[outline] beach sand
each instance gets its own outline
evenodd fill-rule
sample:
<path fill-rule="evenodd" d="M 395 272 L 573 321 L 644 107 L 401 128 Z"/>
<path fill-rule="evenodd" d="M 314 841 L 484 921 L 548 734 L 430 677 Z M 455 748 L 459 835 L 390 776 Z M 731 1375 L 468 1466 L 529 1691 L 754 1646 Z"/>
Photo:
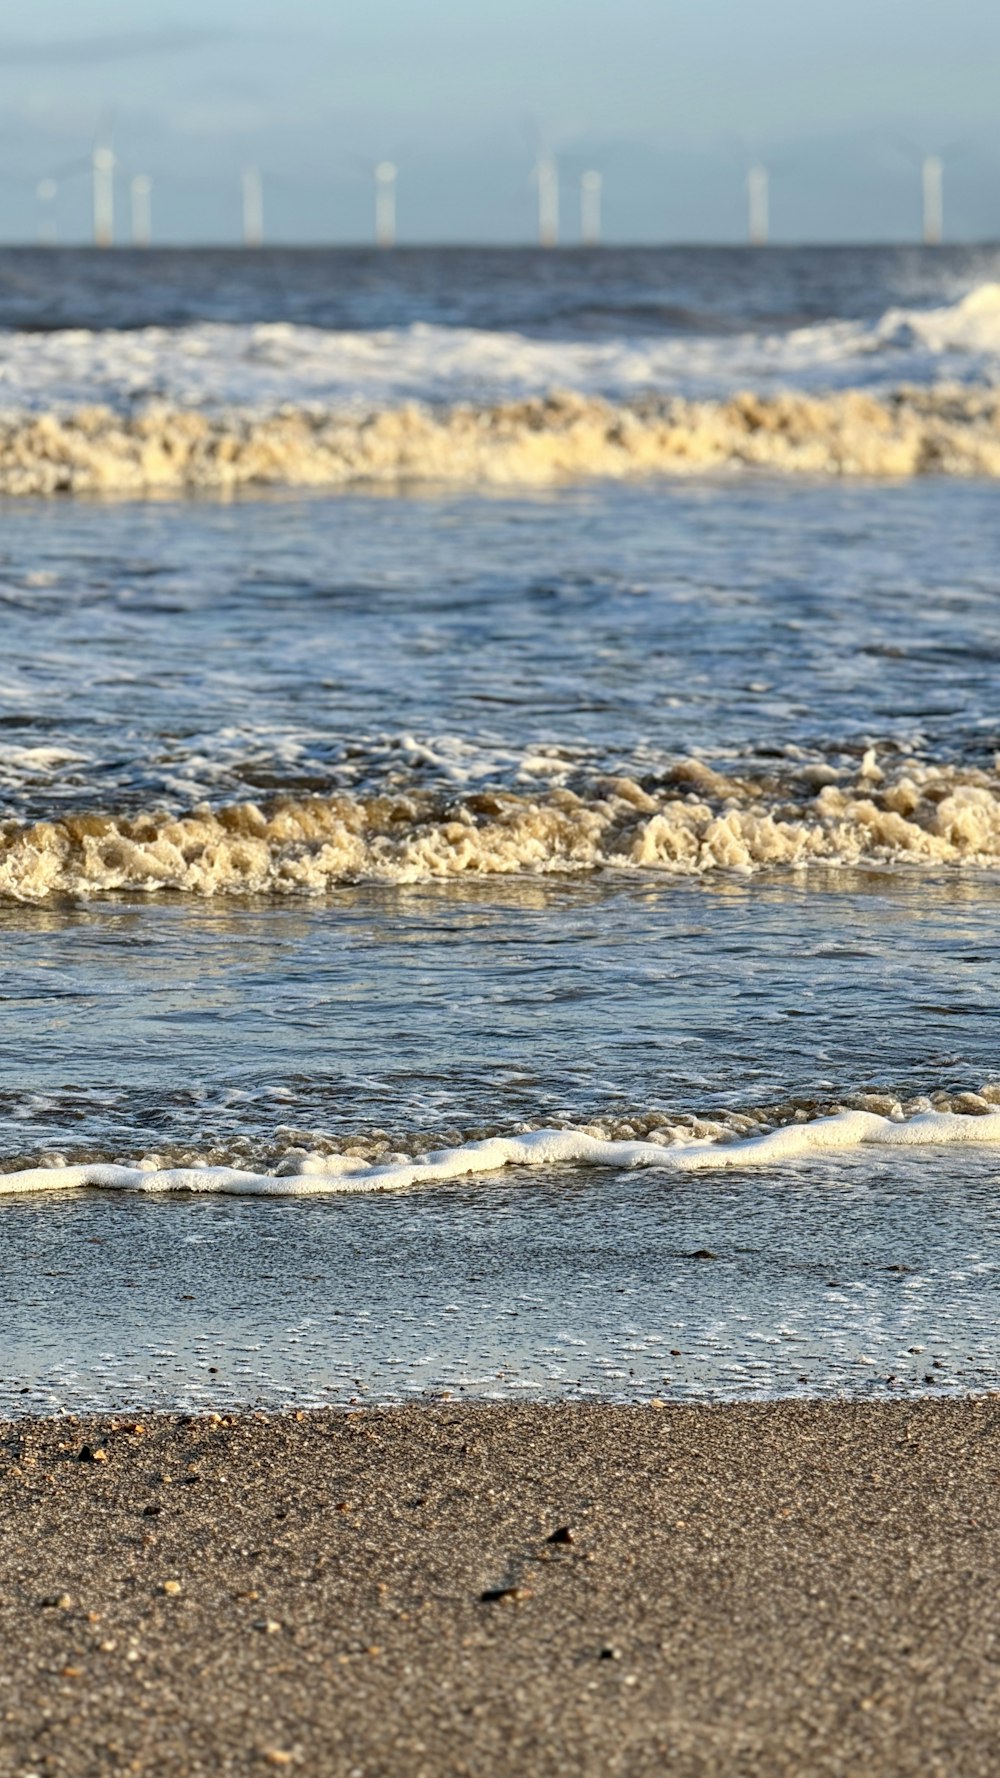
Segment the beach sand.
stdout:
<path fill-rule="evenodd" d="M 0 1773 L 293 1773 L 444 1778 L 451 1774 L 863 1774 L 996 1774 L 1000 1741 L 1000 1398 L 691 1407 L 420 1405 L 402 1409 L 209 1419 L 25 1420 L 0 1426 Z"/>

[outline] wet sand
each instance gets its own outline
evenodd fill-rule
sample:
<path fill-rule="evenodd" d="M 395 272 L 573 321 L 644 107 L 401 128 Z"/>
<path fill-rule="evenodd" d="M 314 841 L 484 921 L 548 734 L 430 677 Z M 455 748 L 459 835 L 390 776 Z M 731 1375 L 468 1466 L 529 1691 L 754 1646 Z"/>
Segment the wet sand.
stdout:
<path fill-rule="evenodd" d="M 351 1778 L 447 1778 L 451 1774 L 823 1774 L 996 1773 L 1000 1723 L 1000 1397 L 969 1400 L 700 1407 L 426 1405 L 403 1409 L 229 1418 L 20 1421 L 0 1426 L 0 1764 L 1 1774 L 240 1773 L 278 1769 Z"/>

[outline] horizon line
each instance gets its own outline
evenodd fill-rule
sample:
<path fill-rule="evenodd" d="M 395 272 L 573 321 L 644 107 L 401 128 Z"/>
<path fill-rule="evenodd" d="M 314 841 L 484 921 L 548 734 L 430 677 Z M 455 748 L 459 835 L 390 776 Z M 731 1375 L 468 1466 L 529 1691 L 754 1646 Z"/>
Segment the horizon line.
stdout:
<path fill-rule="evenodd" d="M 572 239 L 543 246 L 536 240 L 437 240 L 433 238 L 397 241 L 386 247 L 369 238 L 353 240 L 266 240 L 251 246 L 239 239 L 163 240 L 141 245 L 125 240 L 100 245 L 89 239 L 50 241 L 23 239 L 0 240 L 0 251 L 55 253 L 68 251 L 101 254 L 127 252 L 145 256 L 159 252 L 230 252 L 250 255 L 274 252 L 368 251 L 384 256 L 415 251 L 450 251 L 535 252 L 544 257 L 570 252 L 598 255 L 622 251 L 742 251 L 759 254 L 786 251 L 799 251 L 911 249 L 935 255 L 953 249 L 1000 249 L 1000 235 L 988 237 L 956 237 L 929 244 L 916 236 L 820 239 L 772 239 L 755 243 L 744 239 L 606 240 L 594 244 Z"/>

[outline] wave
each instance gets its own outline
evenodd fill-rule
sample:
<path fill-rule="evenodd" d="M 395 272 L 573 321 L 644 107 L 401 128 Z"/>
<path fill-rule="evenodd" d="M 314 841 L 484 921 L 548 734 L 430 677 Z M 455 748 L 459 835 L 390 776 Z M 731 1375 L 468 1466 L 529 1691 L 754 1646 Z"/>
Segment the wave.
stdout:
<path fill-rule="evenodd" d="M 981 360 L 1000 358 L 1000 282 L 987 282 L 976 287 L 953 303 L 924 310 L 890 308 L 869 335 L 868 349 L 877 351 L 892 347 L 907 349 L 915 346 L 938 357 L 951 352 L 963 352 Z"/>
<path fill-rule="evenodd" d="M 849 768 L 814 762 L 781 771 L 726 776 L 699 760 L 682 760 L 655 780 L 605 776 L 577 789 L 559 786 L 536 794 L 496 788 L 455 796 L 438 791 L 277 799 L 268 804 L 241 803 L 214 810 L 202 805 L 188 813 L 84 814 L 30 824 L 10 820 L 0 825 L 0 897 L 22 901 L 117 890 L 170 890 L 205 896 L 312 893 L 363 881 L 402 885 L 465 877 L 599 870 L 653 870 L 688 876 L 724 871 L 747 873 L 777 866 L 1000 866 L 1000 768 L 928 764 L 896 757 L 881 765 L 873 748 Z"/>
<path fill-rule="evenodd" d="M 235 1166 L 204 1163 L 164 1165 L 161 1155 L 145 1156 L 137 1166 L 94 1160 L 73 1164 L 52 1156 L 43 1164 L 0 1173 L 0 1196 L 88 1189 L 131 1192 L 298 1197 L 401 1191 L 516 1167 L 536 1168 L 566 1165 L 619 1169 L 646 1168 L 683 1173 L 786 1164 L 829 1152 L 875 1147 L 1000 1146 L 1000 1085 L 989 1083 L 978 1093 L 943 1094 L 902 1105 L 890 1095 L 860 1095 L 858 1102 L 815 1117 L 785 1108 L 786 1121 L 771 1125 L 768 1112 L 670 1120 L 663 1112 L 609 1120 L 609 1126 L 552 1128 L 488 1134 L 439 1149 L 426 1144 L 423 1152 L 388 1152 L 388 1143 L 375 1137 L 339 1150 L 327 1145 L 323 1152 L 289 1149 L 277 1171 L 257 1172 Z"/>
<path fill-rule="evenodd" d="M 415 324 L 407 328 L 346 332 L 282 323 L 253 326 L 212 323 L 117 332 L 0 333 L 0 492 L 11 494 L 221 491 L 256 485 L 331 487 L 358 484 L 544 485 L 582 478 L 688 473 L 741 466 L 786 473 L 847 476 L 1000 475 L 1000 284 L 986 284 L 937 309 L 890 308 L 875 324 L 836 319 L 802 328 L 719 339 L 691 336 L 552 341 L 506 332 Z"/>
<path fill-rule="evenodd" d="M 546 486 L 592 478 L 617 479 L 753 469 L 791 475 L 904 478 L 927 475 L 1000 478 L 1000 392 L 956 388 L 904 388 L 884 397 L 856 390 L 823 396 L 741 394 L 724 401 L 650 398 L 625 406 L 571 392 L 488 407 L 462 406 L 440 410 L 412 405 L 365 415 L 294 408 L 264 416 L 237 411 L 216 415 L 174 407 L 153 407 L 130 417 L 102 408 L 0 417 L 0 493 L 9 495 L 100 494 L 135 496 L 273 486 L 324 488 L 366 485 Z"/>
<path fill-rule="evenodd" d="M 157 398 L 170 407 L 216 409 L 243 405 L 260 415 L 285 406 L 361 410 L 396 407 L 410 401 L 484 406 L 535 397 L 559 387 L 618 403 L 648 393 L 720 398 L 741 387 L 822 389 L 905 380 L 923 385 L 944 379 L 995 384 L 1000 376 L 1000 283 L 982 283 L 949 304 L 924 309 L 895 306 L 874 320 L 832 318 L 798 327 L 763 327 L 706 333 L 694 317 L 672 331 L 618 332 L 612 316 L 598 337 L 536 337 L 518 330 L 429 324 L 350 330 L 280 322 L 258 324 L 198 322 L 176 327 L 0 333 L 0 407 L 61 413 L 97 399 L 121 413 Z"/>

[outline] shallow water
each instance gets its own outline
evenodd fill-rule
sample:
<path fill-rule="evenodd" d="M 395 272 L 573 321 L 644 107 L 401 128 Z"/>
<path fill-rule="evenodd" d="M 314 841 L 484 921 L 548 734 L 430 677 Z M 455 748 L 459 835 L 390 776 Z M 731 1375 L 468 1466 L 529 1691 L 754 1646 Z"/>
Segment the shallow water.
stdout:
<path fill-rule="evenodd" d="M 944 1109 L 975 1123 L 997 1103 L 1000 861 L 994 493 L 985 479 L 846 483 L 819 476 L 495 489 L 268 494 L 227 500 L 4 500 L 0 551 L 0 1167 L 120 1163 L 275 1172 L 369 1163 L 556 1125 L 623 1141 L 722 1144 L 854 1106 L 896 1122 Z M 384 1195 L 276 1200 L 83 1192 L 0 1197 L 0 1408 L 403 1399 L 437 1389 L 483 1395 L 729 1396 L 995 1387 L 996 1149 L 964 1144 L 915 1150 L 856 1147 L 705 1175 L 550 1163 Z M 685 362 L 725 395 L 748 372 L 809 387 L 958 376 L 976 400 L 1000 364 L 995 252 L 742 256 L 716 257 L 358 256 L 327 260 L 185 258 L 81 257 L 72 296 L 40 298 L 43 256 L 0 255 L 0 366 L 9 396 L 43 407 L 88 390 L 127 405 L 144 397 L 129 364 L 177 398 L 215 399 L 208 382 L 174 387 L 178 363 L 244 379 L 245 400 L 384 399 L 434 372 L 433 400 L 461 395 L 469 368 L 497 385 L 613 366 L 619 396 L 640 357 L 659 394 L 677 394 Z M 215 363 L 203 329 L 229 328 Z"/>
<path fill-rule="evenodd" d="M 692 751 L 711 761 L 773 761 L 791 747 L 833 762 L 887 742 L 930 759 L 992 760 L 997 737 L 995 493 L 984 483 L 853 487 L 707 484 L 595 489 L 529 496 L 389 498 L 308 496 L 124 507 L 50 502 L 4 502 L 0 570 L 4 647 L 0 668 L 0 782 L 9 811 L 37 820 L 68 808 L 130 810 L 295 790 L 557 783 L 582 770 L 653 771 Z"/>
<path fill-rule="evenodd" d="M 1 1158 L 9 1165 L 38 1147 L 118 1159 L 180 1145 L 204 1156 L 211 1150 L 277 1159 L 287 1147 L 383 1129 L 400 1139 L 425 1131 L 438 1143 L 476 1127 L 617 1118 L 659 1107 L 670 1117 L 736 1111 L 796 1100 L 820 1105 L 866 1089 L 904 1097 L 977 1088 L 997 1074 L 995 1010 L 1000 989 L 1000 882 L 833 872 L 826 877 L 698 885 L 626 880 L 526 880 L 345 892 L 314 904 L 103 900 L 80 907 L 0 908 L 5 995 L 0 1057 L 6 1114 Z"/>
<path fill-rule="evenodd" d="M 944 1179 L 936 1157 L 896 1155 L 873 1166 L 857 1157 L 753 1179 L 671 1180 L 643 1174 L 508 1176 L 501 1182 L 446 1187 L 400 1200 L 374 1196 L 331 1203 L 74 1199 L 6 1205 L 0 1290 L 5 1326 L 0 1412 L 91 1408 L 403 1401 L 437 1393 L 500 1399 L 726 1399 L 971 1391 L 995 1386 L 999 1361 L 996 1162 L 963 1153 L 960 1168 Z"/>

